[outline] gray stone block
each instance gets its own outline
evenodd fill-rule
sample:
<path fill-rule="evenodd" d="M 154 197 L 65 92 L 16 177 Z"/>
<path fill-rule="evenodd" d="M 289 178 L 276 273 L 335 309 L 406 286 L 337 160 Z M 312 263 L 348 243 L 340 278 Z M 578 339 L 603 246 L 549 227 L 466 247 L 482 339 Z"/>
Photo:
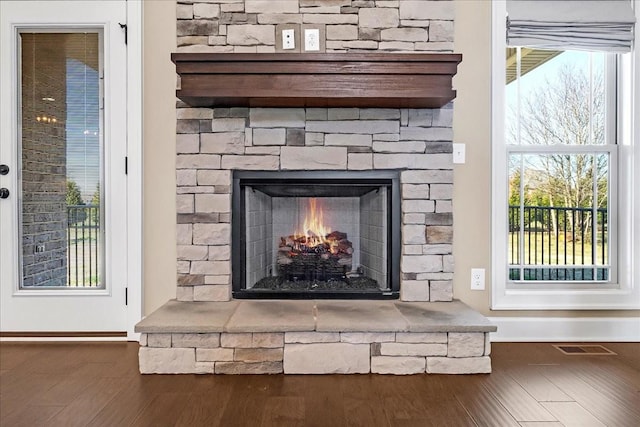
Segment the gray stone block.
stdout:
<path fill-rule="evenodd" d="M 286 145 L 286 130 L 283 128 L 271 128 L 265 129 L 261 128 L 253 129 L 253 137 L 252 141 L 253 145 Z"/>
<path fill-rule="evenodd" d="M 400 128 L 397 121 L 387 120 L 379 120 L 353 121 L 348 120 L 344 121 L 307 121 L 306 126 L 306 132 L 313 132 L 332 133 L 359 134 L 394 133 L 398 133 Z"/>
<path fill-rule="evenodd" d="M 281 148 L 281 155 L 280 159 L 282 169 L 306 170 L 331 169 L 346 169 L 347 165 L 347 151 L 346 147 L 285 147 Z"/>
<path fill-rule="evenodd" d="M 203 361 L 208 362 L 229 361 L 233 361 L 234 355 L 234 349 L 230 348 L 196 348 L 196 361 L 201 362 Z"/>
<path fill-rule="evenodd" d="M 325 146 L 372 146 L 372 139 L 371 135 L 353 134 L 326 134 L 324 141 Z"/>
<path fill-rule="evenodd" d="M 297 1 L 285 0 L 245 0 L 245 11 L 248 13 L 299 13 L 299 6 Z"/>
<path fill-rule="evenodd" d="M 335 342 L 340 342 L 340 333 L 336 332 L 285 332 L 285 343 L 312 343 Z"/>
<path fill-rule="evenodd" d="M 442 256 L 436 255 L 423 255 L 419 256 L 404 256 L 402 259 L 402 272 L 414 272 L 418 273 L 429 272 L 442 272 Z"/>
<path fill-rule="evenodd" d="M 376 342 L 378 343 L 387 342 L 394 342 L 396 333 L 392 332 L 341 332 L 340 335 L 340 341 L 343 342 L 355 344 L 367 343 L 368 344 Z"/>
<path fill-rule="evenodd" d="M 250 125 L 254 128 L 305 128 L 305 110 L 302 108 L 250 108 Z"/>
<path fill-rule="evenodd" d="M 283 358 L 283 348 L 236 348 L 234 352 L 234 361 L 251 362 L 282 362 Z"/>
<path fill-rule="evenodd" d="M 227 275 L 231 273 L 230 265 L 230 261 L 192 261 L 191 264 L 190 274 L 201 275 Z M 214 289 L 201 289 L 201 294 L 205 291 L 211 291 Z M 198 290 L 195 288 L 194 292 Z M 194 298 L 195 300 L 195 293 Z"/>
<path fill-rule="evenodd" d="M 201 143 L 201 152 L 204 153 L 227 154 L 240 154 L 244 153 L 244 132 L 221 132 L 219 133 L 204 133 L 200 135 Z"/>
<path fill-rule="evenodd" d="M 214 245 L 220 245 L 229 244 L 231 230 L 229 224 L 193 224 L 193 244 Z"/>
<path fill-rule="evenodd" d="M 446 302 L 452 301 L 453 297 L 453 287 L 452 280 L 430 280 L 430 300 L 435 302 L 439 301 Z"/>
<path fill-rule="evenodd" d="M 284 349 L 284 372 L 287 374 L 333 374 L 366 373 L 370 372 L 370 349 L 368 344 L 330 343 L 314 343 L 312 344 L 287 344 Z"/>
<path fill-rule="evenodd" d="M 484 355 L 485 345 L 485 334 L 481 332 L 471 333 L 462 333 L 450 332 L 448 335 L 448 350 L 447 357 L 476 357 Z"/>
<path fill-rule="evenodd" d="M 326 34 L 327 40 L 358 40 L 358 29 L 357 25 L 328 25 L 326 28 Z"/>
<path fill-rule="evenodd" d="M 402 301 L 429 301 L 429 281 L 413 280 L 402 280 L 400 289 Z"/>
<path fill-rule="evenodd" d="M 358 24 L 358 16 L 353 15 L 339 14 L 318 14 L 304 13 L 303 16 L 303 23 L 308 24 L 325 24 L 329 25 L 336 24 Z"/>
<path fill-rule="evenodd" d="M 426 42 L 429 38 L 429 36 L 426 29 L 420 28 L 390 28 L 388 29 L 382 29 L 381 34 L 381 40 L 386 41 L 403 41 L 414 42 L 419 41 Z"/>
<path fill-rule="evenodd" d="M 141 347 L 139 350 L 139 365 L 140 373 L 145 374 L 182 374 L 195 372 L 195 349 L 191 348 L 157 348 Z"/>
<path fill-rule="evenodd" d="M 372 169 L 373 165 L 373 155 L 369 153 L 349 153 L 348 156 L 348 166 L 347 164 L 349 170 L 368 170 Z"/>
<path fill-rule="evenodd" d="M 425 226 L 423 225 L 410 224 L 410 225 L 403 225 L 402 238 L 403 244 L 408 244 L 417 245 L 426 243 L 425 230 Z"/>
<path fill-rule="evenodd" d="M 215 348 L 219 347 L 220 338 L 220 334 L 216 333 L 173 333 L 172 336 L 172 347 L 181 348 Z"/>
<path fill-rule="evenodd" d="M 223 155 L 221 163 L 223 169 L 237 169 L 260 170 L 278 170 L 280 165 L 280 160 L 278 156 L 246 155 Z"/>
<path fill-rule="evenodd" d="M 358 11 L 359 21 L 359 26 L 362 28 L 385 28 L 383 29 L 398 27 L 399 23 L 399 13 L 398 9 L 392 8 L 363 8 Z"/>
<path fill-rule="evenodd" d="M 427 365 L 426 372 L 433 374 L 472 374 L 491 373 L 491 359 L 487 356 L 482 357 L 460 358 L 436 357 L 427 357 Z"/>
<path fill-rule="evenodd" d="M 179 154 L 176 159 L 176 169 L 220 169 L 221 159 L 220 155 L 208 154 Z"/>
<path fill-rule="evenodd" d="M 380 347 L 380 352 L 382 356 L 447 356 L 447 344 L 435 343 L 382 343 Z"/>
<path fill-rule="evenodd" d="M 202 213 L 208 213 L 217 212 L 226 213 L 231 211 L 231 199 L 229 194 L 195 194 L 195 212 Z"/>
<path fill-rule="evenodd" d="M 283 362 L 260 362 L 256 363 L 234 362 L 215 362 L 215 374 L 247 374 L 251 375 L 260 374 L 278 374 L 283 373 Z"/>
<path fill-rule="evenodd" d="M 248 24 L 246 25 L 227 25 L 227 44 L 237 46 L 250 45 L 275 45 L 275 25 L 254 25 Z"/>
<path fill-rule="evenodd" d="M 371 372 L 378 374 L 406 375 L 423 373 L 425 372 L 426 360 L 424 357 L 400 357 L 378 356 L 371 357 Z"/>

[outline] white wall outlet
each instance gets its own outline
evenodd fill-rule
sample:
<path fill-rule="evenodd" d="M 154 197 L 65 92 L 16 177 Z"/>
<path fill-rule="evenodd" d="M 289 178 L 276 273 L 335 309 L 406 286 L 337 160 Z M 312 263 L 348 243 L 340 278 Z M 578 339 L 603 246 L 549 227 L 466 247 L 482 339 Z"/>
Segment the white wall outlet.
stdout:
<path fill-rule="evenodd" d="M 284 29 L 286 30 L 282 30 L 282 49 L 285 50 L 295 49 L 295 30 L 293 29 Z"/>
<path fill-rule="evenodd" d="M 485 290 L 485 269 L 481 268 L 471 268 L 471 290 Z"/>
<path fill-rule="evenodd" d="M 453 143 L 453 158 L 452 160 L 454 164 L 464 164 L 465 162 L 465 144 L 461 143 Z"/>
<path fill-rule="evenodd" d="M 320 51 L 320 33 L 319 29 L 305 29 L 304 32 L 305 47 L 305 51 Z"/>

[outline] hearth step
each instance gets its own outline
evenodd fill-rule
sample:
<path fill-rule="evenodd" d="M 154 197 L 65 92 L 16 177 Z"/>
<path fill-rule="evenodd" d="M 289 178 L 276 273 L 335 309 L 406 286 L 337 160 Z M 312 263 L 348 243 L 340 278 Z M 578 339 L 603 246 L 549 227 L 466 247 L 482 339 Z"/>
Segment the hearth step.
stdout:
<path fill-rule="evenodd" d="M 249 300 L 222 302 L 180 302 L 172 300 L 138 323 L 135 330 L 141 333 L 139 360 L 141 374 L 199 373 L 220 374 L 329 374 L 364 373 L 393 374 L 475 374 L 491 372 L 489 333 L 497 330 L 486 318 L 459 301 L 447 302 L 415 302 L 348 300 Z"/>

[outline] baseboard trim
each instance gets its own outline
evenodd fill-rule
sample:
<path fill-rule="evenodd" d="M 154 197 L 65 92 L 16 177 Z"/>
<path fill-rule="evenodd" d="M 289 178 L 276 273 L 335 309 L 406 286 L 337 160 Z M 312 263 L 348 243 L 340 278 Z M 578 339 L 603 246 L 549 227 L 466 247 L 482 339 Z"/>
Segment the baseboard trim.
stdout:
<path fill-rule="evenodd" d="M 490 337 L 492 342 L 640 342 L 640 318 L 636 317 L 624 318 L 564 318 L 556 317 L 550 318 L 528 317 L 489 317 L 490 322 L 497 326 L 497 332 L 491 332 Z"/>
<path fill-rule="evenodd" d="M 127 341 L 127 332 L 122 331 L 100 331 L 78 332 L 39 331 L 4 331 L 0 333 L 0 341 L 4 342 L 11 341 Z"/>

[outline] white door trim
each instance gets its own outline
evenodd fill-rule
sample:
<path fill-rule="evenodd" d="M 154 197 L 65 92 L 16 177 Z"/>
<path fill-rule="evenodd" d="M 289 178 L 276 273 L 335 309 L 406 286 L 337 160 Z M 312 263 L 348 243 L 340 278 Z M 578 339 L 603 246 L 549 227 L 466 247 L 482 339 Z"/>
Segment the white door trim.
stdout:
<path fill-rule="evenodd" d="M 134 331 L 135 324 L 142 319 L 143 253 L 142 237 L 143 201 L 142 185 L 143 181 L 142 121 L 143 67 L 142 37 L 143 33 L 143 0 L 127 0 L 127 35 L 128 39 L 127 58 L 128 67 L 127 72 L 127 105 L 128 113 L 127 128 L 128 142 L 127 146 L 128 164 L 127 195 L 127 221 L 128 225 L 127 242 L 129 257 L 127 265 L 127 283 L 128 293 L 127 316 L 127 339 L 131 341 L 139 341 L 139 334 Z"/>

